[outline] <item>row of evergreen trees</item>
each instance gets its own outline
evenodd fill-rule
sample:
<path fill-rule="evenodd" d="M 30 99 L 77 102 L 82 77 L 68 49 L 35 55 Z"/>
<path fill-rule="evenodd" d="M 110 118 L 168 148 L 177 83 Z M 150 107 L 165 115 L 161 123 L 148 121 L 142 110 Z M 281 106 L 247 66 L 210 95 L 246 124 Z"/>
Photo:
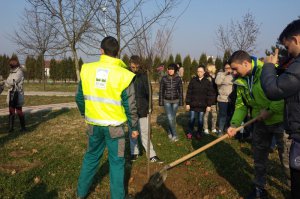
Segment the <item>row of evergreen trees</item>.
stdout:
<path fill-rule="evenodd" d="M 41 82 L 45 78 L 50 78 L 53 82 L 60 81 L 65 81 L 63 82 L 72 81 L 77 81 L 76 73 L 75 68 L 75 64 L 71 57 L 60 60 L 51 59 L 50 64 L 50 77 L 46 77 L 44 73 L 44 63 L 43 56 L 38 56 L 36 59 L 32 56 L 27 56 L 25 61 L 26 71 L 25 77 L 27 81 L 32 80 Z M 144 58 L 142 64 L 146 69 L 150 71 L 150 74 L 153 81 L 158 81 L 160 75 L 157 70 L 158 66 L 164 65 L 166 70 L 167 66 L 172 63 L 182 63 L 185 72 L 183 79 L 185 82 L 190 81 L 191 77 L 196 74 L 196 70 L 197 66 L 201 65 L 205 66 L 208 64 L 215 64 L 217 69 L 218 70 L 223 69 L 224 64 L 229 57 L 231 52 L 226 51 L 222 59 L 218 56 L 214 61 L 211 56 L 208 59 L 206 54 L 202 53 L 199 60 L 193 59 L 188 55 L 182 59 L 180 54 L 176 54 L 175 58 L 171 55 L 165 60 L 163 60 L 159 57 L 155 57 L 154 59 L 148 58 Z M 6 55 L 0 55 L 0 73 L 5 79 L 9 73 L 9 68 L 8 63 L 9 57 Z M 130 57 L 126 54 L 121 58 L 129 67 L 129 61 Z M 83 63 L 82 59 L 80 57 L 80 69 Z"/>
<path fill-rule="evenodd" d="M 60 81 L 65 81 L 63 82 L 72 81 L 77 81 L 76 71 L 75 68 L 75 64 L 71 57 L 60 60 L 51 59 L 50 64 L 50 75 L 48 78 L 45 73 L 44 62 L 43 56 L 37 56 L 39 57 L 35 58 L 32 56 L 27 56 L 25 62 L 25 79 L 28 81 L 32 80 L 41 82 L 44 78 L 48 79 L 49 77 L 53 82 Z M 2 75 L 5 79 L 8 77 L 10 68 L 8 62 L 10 58 L 10 57 L 4 54 L 5 55 L 0 55 L 0 75 Z M 82 59 L 80 58 L 79 62 L 80 66 L 81 67 L 83 63 Z M 12 56 L 18 56 L 14 54 L 13 54 Z"/>

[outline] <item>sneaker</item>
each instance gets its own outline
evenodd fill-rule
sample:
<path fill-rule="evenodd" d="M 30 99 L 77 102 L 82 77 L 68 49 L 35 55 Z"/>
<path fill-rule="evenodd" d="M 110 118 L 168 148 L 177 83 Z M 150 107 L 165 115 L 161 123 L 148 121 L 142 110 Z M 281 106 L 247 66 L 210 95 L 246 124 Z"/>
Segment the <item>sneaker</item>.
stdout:
<path fill-rule="evenodd" d="M 134 154 L 133 156 L 132 154 L 130 160 L 133 162 L 137 160 L 139 156 L 138 154 Z"/>
<path fill-rule="evenodd" d="M 209 133 L 208 129 L 205 129 L 204 132 L 207 136 Z"/>
<path fill-rule="evenodd" d="M 269 198 L 267 196 L 267 191 L 265 189 L 257 187 L 255 187 L 250 193 L 247 197 L 246 199 L 265 199 Z"/>
<path fill-rule="evenodd" d="M 218 130 L 214 129 L 213 128 L 212 133 L 218 134 Z"/>
<path fill-rule="evenodd" d="M 179 140 L 175 135 L 172 139 L 173 143 L 174 142 L 180 141 Z"/>
<path fill-rule="evenodd" d="M 168 137 L 171 141 L 173 137 L 171 133 L 169 133 L 168 136 Z"/>
<path fill-rule="evenodd" d="M 187 133 L 186 135 L 187 139 L 192 139 L 192 134 L 191 133 Z"/>
<path fill-rule="evenodd" d="M 150 162 L 162 164 L 164 162 L 157 157 L 158 156 L 152 156 L 154 157 L 150 158 Z"/>

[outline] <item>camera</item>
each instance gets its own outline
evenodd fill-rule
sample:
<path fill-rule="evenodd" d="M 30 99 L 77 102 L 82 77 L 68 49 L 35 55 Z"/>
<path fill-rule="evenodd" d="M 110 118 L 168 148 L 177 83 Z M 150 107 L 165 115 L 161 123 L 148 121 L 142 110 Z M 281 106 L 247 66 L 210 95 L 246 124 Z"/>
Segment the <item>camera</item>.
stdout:
<path fill-rule="evenodd" d="M 294 60 L 293 57 L 289 56 L 282 56 L 280 57 L 279 58 L 278 62 L 279 64 L 277 68 L 276 66 L 277 75 L 281 75 L 283 72 L 284 74 L 284 72 L 293 61 Z"/>

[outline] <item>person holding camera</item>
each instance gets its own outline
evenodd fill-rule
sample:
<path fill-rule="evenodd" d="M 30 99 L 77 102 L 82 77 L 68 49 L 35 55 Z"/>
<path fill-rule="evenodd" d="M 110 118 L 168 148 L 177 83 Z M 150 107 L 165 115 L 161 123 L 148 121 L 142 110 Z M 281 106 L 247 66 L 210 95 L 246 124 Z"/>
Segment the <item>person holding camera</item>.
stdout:
<path fill-rule="evenodd" d="M 19 61 L 17 57 L 13 56 L 9 61 L 10 71 L 9 75 L 6 81 L 5 82 L 5 86 L 8 87 L 7 102 L 9 106 L 9 132 L 13 132 L 14 128 L 14 126 L 15 112 L 16 112 L 18 116 L 20 121 L 21 131 L 26 131 L 25 122 L 25 118 L 24 114 L 22 110 L 22 107 L 24 103 L 24 94 L 23 87 L 24 77 L 24 73 L 23 69 L 20 65 Z"/>
<path fill-rule="evenodd" d="M 225 64 L 224 68 L 225 72 L 218 72 L 215 81 L 216 84 L 218 89 L 218 94 L 217 98 L 218 104 L 218 122 L 219 120 L 218 127 L 218 135 L 222 135 L 226 127 L 227 120 L 229 119 L 228 116 L 228 107 L 230 100 L 229 96 L 232 92 L 233 88 L 233 77 L 231 73 L 231 69 L 229 64 Z"/>
<path fill-rule="evenodd" d="M 279 42 L 284 45 L 289 54 L 294 58 L 288 66 L 286 70 L 282 72 L 282 74 L 278 75 L 275 66 L 278 60 L 278 50 L 275 51 L 275 55 L 273 55 L 266 57 L 264 66 L 262 72 L 261 79 L 262 87 L 267 97 L 272 100 L 279 100 L 284 99 L 284 127 L 292 142 L 290 149 L 289 163 L 290 167 L 291 183 L 291 197 L 294 199 L 300 199 L 300 126 L 300 18 L 288 24 L 279 37 Z"/>

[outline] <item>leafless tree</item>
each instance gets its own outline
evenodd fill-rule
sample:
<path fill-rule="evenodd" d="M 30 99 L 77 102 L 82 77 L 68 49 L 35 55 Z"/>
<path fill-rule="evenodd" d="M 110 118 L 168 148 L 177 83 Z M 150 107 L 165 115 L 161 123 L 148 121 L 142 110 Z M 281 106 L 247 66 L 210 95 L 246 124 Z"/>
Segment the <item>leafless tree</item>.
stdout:
<path fill-rule="evenodd" d="M 18 53 L 26 55 L 32 55 L 34 56 L 42 54 L 43 55 L 48 51 L 55 48 L 55 41 L 57 36 L 57 32 L 54 28 L 54 24 L 52 20 L 49 22 L 50 18 L 45 15 L 41 15 L 39 12 L 38 7 L 34 7 L 31 9 L 26 9 L 23 15 L 23 19 L 19 25 L 17 30 L 15 30 L 14 34 L 11 38 L 13 42 L 17 44 L 18 48 Z"/>
<path fill-rule="evenodd" d="M 224 28 L 221 24 L 218 28 L 216 32 L 217 42 L 216 44 L 217 48 L 224 52 L 228 49 L 231 53 L 234 51 L 238 50 L 242 50 L 246 51 L 250 53 L 254 52 L 256 47 L 256 42 L 260 29 L 260 25 L 257 24 L 254 17 L 251 13 L 247 13 L 243 16 L 241 21 L 235 21 L 231 20 L 231 23 L 225 27 Z"/>
<path fill-rule="evenodd" d="M 128 45 L 128 49 L 131 54 L 136 54 L 140 56 L 141 57 L 147 58 L 153 60 L 154 57 L 159 57 L 162 59 L 166 59 L 169 54 L 171 47 L 172 32 L 170 30 L 167 25 L 168 24 L 165 24 L 155 32 L 156 36 L 153 38 L 152 34 L 153 35 L 154 31 L 150 28 L 147 30 L 143 31 L 143 34 L 139 36 L 134 38 L 130 45 Z"/>
<path fill-rule="evenodd" d="M 100 11 L 102 1 L 96 0 L 27 0 L 31 5 L 36 6 L 42 7 L 44 9 L 40 12 L 43 14 L 47 14 L 57 21 L 55 28 L 58 32 L 58 40 L 60 41 L 60 45 L 57 46 L 56 51 L 70 51 L 72 55 L 75 62 L 76 74 L 78 80 L 80 79 L 79 68 L 79 58 L 78 53 L 81 49 L 83 52 L 86 47 L 84 42 L 86 37 L 93 34 L 91 30 L 92 22 L 94 18 L 96 13 Z"/>
<path fill-rule="evenodd" d="M 45 53 L 51 51 L 56 46 L 56 42 L 57 32 L 54 27 L 55 21 L 51 19 L 48 15 L 41 14 L 38 6 L 34 6 L 29 9 L 25 9 L 25 11 L 23 15 L 23 19 L 19 25 L 19 28 L 14 33 L 11 37 L 12 41 L 18 46 L 18 53 L 23 55 L 42 56 L 42 67 L 41 71 L 44 84 L 44 91 L 45 89 L 45 70 L 44 61 Z"/>
<path fill-rule="evenodd" d="M 141 39 L 139 38 L 146 37 L 144 33 L 148 31 L 154 25 L 160 23 L 165 19 L 171 19 L 170 12 L 177 4 L 179 0 L 165 0 L 161 1 L 155 0 L 137 0 L 133 1 L 125 0 L 118 0 L 114 1 L 108 0 L 105 7 L 105 12 L 99 13 L 97 15 L 97 26 L 98 32 L 102 32 L 102 37 L 103 34 L 116 36 L 120 44 L 120 54 L 124 50 L 131 47 L 129 46 L 136 42 L 135 41 Z M 149 14 L 149 6 L 154 11 Z"/>

